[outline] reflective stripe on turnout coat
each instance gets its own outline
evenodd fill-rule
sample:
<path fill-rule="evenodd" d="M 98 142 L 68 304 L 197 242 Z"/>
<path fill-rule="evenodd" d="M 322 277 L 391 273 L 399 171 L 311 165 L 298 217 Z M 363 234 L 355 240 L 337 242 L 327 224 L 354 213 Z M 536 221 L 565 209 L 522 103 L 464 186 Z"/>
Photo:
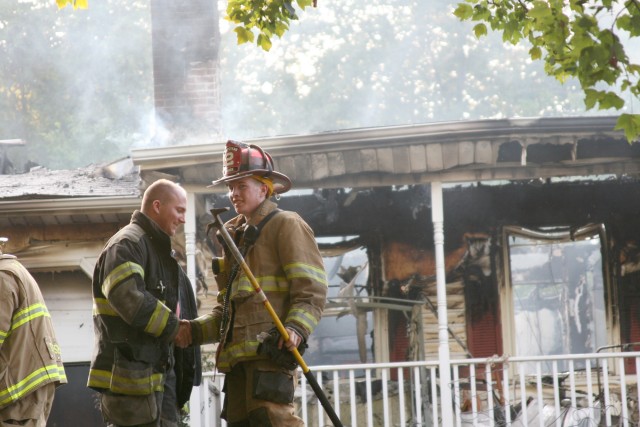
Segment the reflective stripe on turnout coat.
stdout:
<path fill-rule="evenodd" d="M 49 383 L 67 383 L 60 347 L 57 341 L 50 315 L 38 286 L 33 278 L 13 255 L 0 255 L 0 408 L 3 408 L 22 398 L 31 392 Z"/>
<path fill-rule="evenodd" d="M 190 286 L 185 274 L 172 255 L 170 238 L 151 219 L 137 210 L 133 215 L 131 222 L 110 239 L 97 262 L 93 277 L 93 313 L 95 337 L 95 347 L 87 386 L 99 391 L 108 390 L 115 393 L 134 395 L 144 395 L 164 389 L 165 376 L 174 339 L 178 331 L 179 320 L 175 313 L 177 307 L 179 286 Z"/>
<path fill-rule="evenodd" d="M 250 248 L 245 257 L 246 262 L 276 313 L 285 326 L 291 326 L 307 339 L 319 322 L 325 304 L 328 286 L 322 259 L 312 230 L 296 212 L 282 211 L 272 217 L 264 226 L 255 244 Z M 219 355 L 217 368 L 225 373 L 234 365 L 240 361 L 261 359 L 256 352 L 258 344 L 257 335 L 274 327 L 274 322 L 244 272 L 240 269 L 232 285 L 230 311 L 233 317 L 231 330 Z M 234 262 L 229 254 L 225 254 L 225 269 L 215 277 L 220 290 L 218 297 L 220 305 L 215 307 L 212 313 L 196 319 L 194 327 L 194 341 L 203 343 L 219 341 L 223 299 L 226 291 L 227 277 Z M 250 223 L 256 225 L 278 206 L 267 199 L 251 218 Z M 224 225 L 237 240 L 236 230 L 240 230 L 247 220 L 243 215 L 239 215 Z M 243 246 L 241 238 L 238 246 Z"/>

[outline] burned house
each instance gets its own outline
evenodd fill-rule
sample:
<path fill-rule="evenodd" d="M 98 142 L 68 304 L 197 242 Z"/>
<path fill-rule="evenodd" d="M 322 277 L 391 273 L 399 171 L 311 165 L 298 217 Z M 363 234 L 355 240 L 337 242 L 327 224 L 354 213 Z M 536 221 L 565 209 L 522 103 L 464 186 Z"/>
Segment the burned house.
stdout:
<path fill-rule="evenodd" d="M 281 208 L 298 211 L 313 228 L 325 257 L 331 288 L 325 318 L 311 344 L 309 364 L 349 363 L 436 359 L 443 340 L 440 331 L 445 324 L 451 358 L 487 357 L 494 355 L 536 355 L 596 352 L 605 347 L 631 348 L 640 337 L 640 292 L 636 289 L 640 270 L 640 230 L 636 219 L 640 211 L 640 149 L 613 131 L 615 117 L 589 117 L 475 121 L 353 130 L 253 140 L 272 155 L 277 169 L 291 177 L 295 189 L 278 200 Z M 130 159 L 90 171 L 33 171 L 22 175 L 4 175 L 0 187 L 0 229 L 11 241 L 7 251 L 17 254 L 43 286 L 68 364 L 87 362 L 92 348 L 90 278 L 96 257 L 107 238 L 129 220 L 131 212 L 139 206 L 141 190 L 159 177 L 168 177 L 187 188 L 190 217 L 176 243 L 192 282 L 197 285 L 202 312 L 211 308 L 217 286 L 208 269 L 208 259 L 221 251 L 205 232 L 212 207 L 230 206 L 222 188 L 207 188 L 221 173 L 224 141 L 207 144 L 133 150 Z"/>
<path fill-rule="evenodd" d="M 347 313 L 355 318 L 360 344 L 358 355 L 348 361 L 394 361 L 437 356 L 439 346 L 437 312 L 438 298 L 436 272 L 441 267 L 445 274 L 449 345 L 452 357 L 483 357 L 498 354 L 557 354 L 595 352 L 598 348 L 635 342 L 639 335 L 635 289 L 638 236 L 636 221 L 640 148 L 613 131 L 615 117 L 476 121 L 355 130 L 255 140 L 273 155 L 277 168 L 292 178 L 295 192 L 280 199 L 281 207 L 299 212 L 312 226 L 328 259 L 342 257 L 358 248 L 366 254 L 355 262 L 327 266 L 333 288 L 328 312 L 339 318 Z M 199 249 L 207 245 L 207 236 L 202 235 L 210 207 L 229 206 L 224 193 L 212 193 L 207 184 L 220 174 L 223 144 L 133 151 L 132 157 L 143 181 L 150 182 L 159 174 L 171 177 L 189 188 L 197 218 L 186 236 L 187 258 L 190 246 Z M 444 259 L 440 267 L 436 262 L 434 236 L 443 233 Z M 434 229 L 435 208 L 443 210 L 443 230 Z M 214 244 L 205 249 L 216 252 Z"/>

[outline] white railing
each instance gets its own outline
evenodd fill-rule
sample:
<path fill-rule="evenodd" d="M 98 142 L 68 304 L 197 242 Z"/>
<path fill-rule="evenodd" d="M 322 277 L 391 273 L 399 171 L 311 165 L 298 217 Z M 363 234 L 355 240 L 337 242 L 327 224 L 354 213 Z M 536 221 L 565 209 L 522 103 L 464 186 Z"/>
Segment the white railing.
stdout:
<path fill-rule="evenodd" d="M 640 392 L 640 352 L 626 352 L 532 357 L 497 357 L 485 359 L 463 359 L 450 361 L 452 382 L 445 386 L 450 387 L 452 396 L 453 421 L 442 420 L 438 361 L 383 363 L 310 367 L 311 371 L 345 427 L 404 426 L 484 427 L 503 426 L 526 427 L 613 426 L 638 426 L 640 418 L 638 399 Z M 223 375 L 206 373 L 203 386 L 195 390 L 192 405 L 197 404 L 199 409 L 191 413 L 191 426 L 206 427 L 227 426 L 219 415 L 223 399 L 221 388 Z M 332 425 L 322 406 L 307 383 L 306 377 L 301 374 L 295 401 L 297 412 L 308 427 L 323 427 Z"/>

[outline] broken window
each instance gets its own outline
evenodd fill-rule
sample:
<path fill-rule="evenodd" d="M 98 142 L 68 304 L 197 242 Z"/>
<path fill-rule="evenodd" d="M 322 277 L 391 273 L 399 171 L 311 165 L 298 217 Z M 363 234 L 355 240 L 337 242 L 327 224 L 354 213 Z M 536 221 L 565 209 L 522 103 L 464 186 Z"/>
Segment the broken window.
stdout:
<path fill-rule="evenodd" d="M 355 364 L 373 361 L 372 344 L 372 313 L 361 304 L 367 300 L 368 294 L 366 287 L 368 276 L 368 264 L 366 251 L 358 244 L 354 246 L 341 239 L 326 239 L 334 243 L 320 245 L 329 282 L 328 301 L 321 321 L 309 339 L 309 348 L 304 358 L 310 366 L 319 365 Z"/>
<path fill-rule="evenodd" d="M 513 227 L 505 228 L 506 246 L 507 297 L 503 308 L 509 317 L 505 323 L 512 349 L 517 356 L 557 355 L 595 352 L 599 347 L 607 344 L 605 294 L 602 254 L 602 244 L 606 242 L 603 225 L 592 225 L 577 229 L 567 229 L 555 228 L 536 231 Z M 542 364 L 543 371 L 552 372 L 551 361 Z M 535 366 L 532 362 L 526 368 L 529 373 L 535 373 Z M 568 370 L 563 361 L 557 366 L 561 370 Z M 576 362 L 575 368 L 580 368 L 585 362 Z"/>

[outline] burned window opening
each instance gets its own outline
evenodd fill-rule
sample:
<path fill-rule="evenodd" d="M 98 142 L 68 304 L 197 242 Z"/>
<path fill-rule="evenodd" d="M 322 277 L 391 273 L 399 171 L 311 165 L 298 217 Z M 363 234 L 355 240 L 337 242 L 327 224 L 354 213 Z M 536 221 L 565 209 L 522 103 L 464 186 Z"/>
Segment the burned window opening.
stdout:
<path fill-rule="evenodd" d="M 635 158 L 640 157 L 640 144 L 629 144 L 625 139 L 620 139 L 608 141 L 606 145 L 602 145 L 602 140 L 598 139 L 582 139 L 578 141 L 577 152 L 577 159 L 595 159 L 605 157 L 614 158 L 618 157 L 631 158 Z"/>
<path fill-rule="evenodd" d="M 487 314 L 497 313 L 499 297 L 495 273 L 496 269 L 495 262 L 495 254 L 497 246 L 494 244 L 495 238 L 483 233 L 484 234 L 468 234 L 464 236 L 467 246 L 467 250 L 461 261 L 448 278 L 448 282 L 454 280 L 454 276 L 460 276 L 464 285 L 464 293 L 466 305 L 466 316 L 472 324 L 481 320 Z"/>
<path fill-rule="evenodd" d="M 368 301 L 369 293 L 367 286 L 369 275 L 369 263 L 366 251 L 359 242 L 359 238 L 318 238 L 325 266 L 329 287 L 326 306 L 321 320 L 308 342 L 309 348 L 305 357 L 310 365 L 365 363 L 374 361 L 373 350 L 373 313 L 364 305 Z"/>
<path fill-rule="evenodd" d="M 552 227 L 538 230 L 533 230 L 516 227 L 505 227 L 505 278 L 508 285 L 505 311 L 510 314 L 505 323 L 511 325 L 510 337 L 512 348 L 517 356 L 529 356 L 586 353 L 594 352 L 608 342 L 606 326 L 606 265 L 603 261 L 607 241 L 604 226 L 599 224 L 575 228 Z M 531 373 L 535 371 L 535 364 L 530 364 L 524 368 Z M 550 364 L 543 363 L 543 369 L 548 372 L 553 368 Z M 568 368 L 561 363 L 560 370 Z"/>

